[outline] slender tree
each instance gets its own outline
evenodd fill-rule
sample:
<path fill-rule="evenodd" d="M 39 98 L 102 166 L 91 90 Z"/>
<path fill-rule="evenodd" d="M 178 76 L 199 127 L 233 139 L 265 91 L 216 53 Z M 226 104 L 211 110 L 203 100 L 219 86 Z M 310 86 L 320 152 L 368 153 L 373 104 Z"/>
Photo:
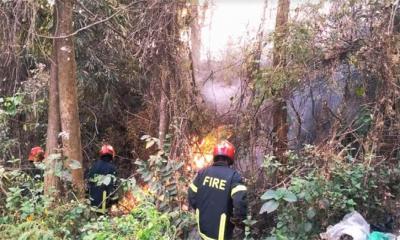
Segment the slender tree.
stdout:
<path fill-rule="evenodd" d="M 282 95 L 278 93 L 273 106 L 273 131 L 275 138 L 273 142 L 273 146 L 274 154 L 279 159 L 283 161 L 285 159 L 284 154 L 287 149 L 288 142 L 287 137 L 288 132 L 287 117 L 288 116 L 286 102 Z M 278 4 L 276 20 L 274 47 L 273 54 L 273 67 L 284 67 L 286 64 L 284 55 L 284 51 L 283 44 L 286 38 L 288 18 L 289 16 L 290 0 L 279 0 Z"/>
<path fill-rule="evenodd" d="M 201 47 L 201 21 L 199 13 L 199 2 L 198 0 L 194 0 L 193 2 L 192 0 L 191 10 L 192 20 L 190 26 L 190 32 L 191 54 L 194 74 L 197 75 L 199 68 L 200 61 Z"/>
<path fill-rule="evenodd" d="M 248 56 L 249 60 L 248 61 L 249 63 L 246 70 L 248 79 L 255 81 L 260 71 L 260 65 L 261 61 L 264 38 L 264 32 L 266 16 L 266 10 L 268 6 L 268 0 L 265 0 L 262 12 L 260 25 L 257 34 L 253 52 Z M 257 143 L 257 138 L 259 125 L 259 117 L 258 113 L 259 107 L 253 105 L 256 96 L 257 90 L 256 88 L 251 89 L 250 102 L 249 100 L 250 105 L 248 107 L 251 117 L 249 125 L 250 129 L 249 134 L 249 156 L 251 163 L 251 167 L 256 167 L 255 161 L 256 161 L 255 155 L 255 151 Z"/>
<path fill-rule="evenodd" d="M 57 51 L 57 42 L 58 42 L 55 38 L 53 41 L 53 47 L 51 61 L 51 68 L 49 84 L 49 94 L 48 117 L 47 137 L 46 142 L 46 155 L 51 157 L 51 154 L 56 153 L 58 146 L 58 136 L 61 130 L 59 98 L 58 79 Z M 55 174 L 56 163 L 54 158 L 48 157 L 46 159 L 46 167 L 45 182 L 44 186 L 45 194 L 50 195 L 57 197 L 59 188 L 59 178 Z M 55 7 L 54 9 L 53 18 L 55 23 L 57 21 L 57 11 Z M 54 35 L 57 36 L 58 34 L 56 27 L 54 30 Z"/>
<path fill-rule="evenodd" d="M 76 75 L 76 65 L 73 38 L 71 34 L 73 31 L 73 12 L 74 0 L 56 0 L 56 6 L 58 14 L 57 28 L 59 33 L 56 40 L 57 54 L 57 65 L 63 67 L 58 67 L 57 75 L 59 84 L 59 94 L 60 114 L 63 145 L 63 154 L 68 158 L 67 166 L 71 168 L 72 176 L 72 182 L 74 190 L 77 193 L 78 197 L 83 197 L 84 190 L 83 167 L 72 167 L 72 165 L 77 166 L 72 162 L 77 161 L 82 166 L 82 153 L 81 146 L 80 125 L 78 107 L 78 101 Z"/>
<path fill-rule="evenodd" d="M 161 92 L 160 100 L 159 115 L 159 132 L 160 148 L 163 148 L 168 128 L 169 120 L 169 118 L 168 113 L 169 115 L 168 106 L 168 95 L 170 88 L 169 89 L 170 82 L 167 69 L 165 69 L 162 65 L 161 67 L 160 73 L 161 81 L 161 87 L 162 85 Z"/>

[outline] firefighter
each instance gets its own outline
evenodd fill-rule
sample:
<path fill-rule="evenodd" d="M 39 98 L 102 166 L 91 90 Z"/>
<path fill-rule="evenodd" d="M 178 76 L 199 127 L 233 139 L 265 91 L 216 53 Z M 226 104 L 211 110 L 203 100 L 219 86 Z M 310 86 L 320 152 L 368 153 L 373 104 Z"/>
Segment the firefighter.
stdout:
<path fill-rule="evenodd" d="M 202 239 L 210 240 L 215 239 L 221 240 L 226 239 L 232 239 L 233 231 L 235 225 L 240 226 L 247 215 L 247 202 L 246 195 L 247 189 L 243 182 L 239 173 L 230 167 L 234 162 L 235 148 L 229 141 L 223 141 L 214 147 L 213 156 L 213 165 L 204 169 L 200 170 L 195 179 L 188 189 L 189 204 L 196 212 L 196 216 L 199 234 Z"/>
<path fill-rule="evenodd" d="M 44 174 L 44 170 L 37 166 L 38 164 L 42 163 L 45 157 L 45 153 L 43 149 L 41 147 L 37 146 L 31 149 L 28 159 L 29 161 L 29 165 L 26 171 L 27 174 L 33 178 L 31 179 L 39 180 L 43 180 Z"/>
<path fill-rule="evenodd" d="M 89 193 L 90 197 L 91 205 L 95 207 L 97 212 L 104 214 L 111 205 L 116 202 L 115 193 L 116 189 L 116 168 L 112 162 L 115 156 L 115 149 L 110 145 L 106 144 L 101 147 L 99 152 L 100 158 L 99 160 L 96 160 L 92 167 L 88 170 L 87 176 L 89 184 Z M 104 180 L 107 178 L 109 180 Z"/>
<path fill-rule="evenodd" d="M 28 158 L 29 164 L 23 168 L 23 172 L 30 177 L 31 181 L 24 181 L 20 186 L 21 190 L 21 196 L 25 196 L 31 198 L 36 198 L 42 194 L 42 190 L 44 177 L 44 167 L 39 166 L 43 161 L 45 157 L 45 152 L 41 147 L 37 146 L 31 149 Z"/>

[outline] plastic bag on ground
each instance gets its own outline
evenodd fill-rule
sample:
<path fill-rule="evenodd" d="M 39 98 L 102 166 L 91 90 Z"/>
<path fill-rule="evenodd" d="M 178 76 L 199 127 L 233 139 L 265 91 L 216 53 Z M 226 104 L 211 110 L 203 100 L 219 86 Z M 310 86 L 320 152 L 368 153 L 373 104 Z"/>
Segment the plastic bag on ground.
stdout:
<path fill-rule="evenodd" d="M 368 240 L 368 236 L 370 231 L 370 226 L 365 220 L 358 212 L 354 211 L 344 216 L 343 220 L 333 226 L 329 226 L 325 233 L 320 234 L 321 238 L 327 240 L 340 240 L 341 236 L 346 235 L 351 236 L 355 240 Z"/>
<path fill-rule="evenodd" d="M 373 232 L 369 235 L 368 240 L 394 240 L 397 238 L 394 235 L 386 233 L 378 232 L 375 231 Z"/>

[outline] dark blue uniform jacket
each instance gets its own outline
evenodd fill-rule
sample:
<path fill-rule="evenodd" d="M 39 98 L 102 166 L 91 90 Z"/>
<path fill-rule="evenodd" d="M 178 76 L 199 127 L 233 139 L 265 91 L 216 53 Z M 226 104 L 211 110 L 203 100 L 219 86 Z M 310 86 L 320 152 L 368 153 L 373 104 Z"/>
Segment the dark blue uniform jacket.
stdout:
<path fill-rule="evenodd" d="M 233 169 L 228 167 L 227 163 L 223 162 L 216 162 L 210 167 L 204 169 L 199 172 L 194 181 L 190 186 L 188 192 L 190 206 L 196 210 L 196 215 L 200 236 L 204 239 L 208 240 L 213 239 L 223 240 L 232 238 L 234 225 L 230 221 L 232 217 L 238 218 L 244 220 L 247 214 L 246 188 L 239 173 Z"/>
<path fill-rule="evenodd" d="M 101 159 L 96 161 L 90 169 L 87 175 L 89 182 L 89 190 L 91 205 L 97 207 L 101 207 L 104 200 L 104 194 L 107 198 L 106 202 L 106 207 L 109 207 L 111 203 L 110 199 L 111 199 L 110 195 L 112 194 L 115 189 L 115 180 L 113 177 L 108 185 L 102 184 L 99 185 L 94 179 L 98 176 L 102 176 L 103 177 L 107 175 L 111 175 L 115 177 L 116 175 L 116 169 L 114 165 L 108 161 L 106 161 Z"/>

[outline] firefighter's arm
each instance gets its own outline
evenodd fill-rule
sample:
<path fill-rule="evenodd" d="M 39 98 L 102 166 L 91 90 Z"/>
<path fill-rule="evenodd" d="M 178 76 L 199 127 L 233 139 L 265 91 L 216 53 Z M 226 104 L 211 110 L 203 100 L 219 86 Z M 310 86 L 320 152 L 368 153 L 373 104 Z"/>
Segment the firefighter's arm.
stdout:
<path fill-rule="evenodd" d="M 198 208 L 197 207 L 196 200 L 196 195 L 198 190 L 199 182 L 199 178 L 200 172 L 196 177 L 194 181 L 190 184 L 188 190 L 188 194 L 189 206 L 194 209 Z"/>
<path fill-rule="evenodd" d="M 234 210 L 233 213 L 233 217 L 241 221 L 246 219 L 247 213 L 247 189 L 245 185 L 243 183 L 241 176 L 237 173 L 235 173 L 233 177 L 232 182 L 231 197 L 233 201 L 233 206 Z"/>

